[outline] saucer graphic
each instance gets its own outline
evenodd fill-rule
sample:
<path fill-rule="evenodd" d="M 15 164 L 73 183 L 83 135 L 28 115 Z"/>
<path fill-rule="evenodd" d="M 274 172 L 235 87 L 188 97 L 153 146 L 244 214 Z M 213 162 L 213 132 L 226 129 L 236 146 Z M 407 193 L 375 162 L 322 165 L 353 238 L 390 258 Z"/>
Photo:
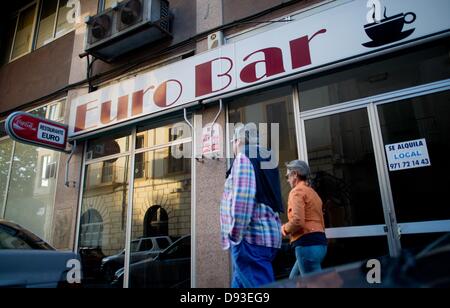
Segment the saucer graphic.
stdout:
<path fill-rule="evenodd" d="M 364 43 L 362 45 L 369 48 L 373 48 L 382 46 L 388 44 L 405 39 L 406 38 L 412 34 L 415 30 L 416 29 L 411 29 L 400 33 L 400 34 L 393 39 L 376 41 L 372 41 Z"/>
<path fill-rule="evenodd" d="M 396 15 L 389 17 L 386 16 L 386 9 L 385 7 L 384 18 L 377 22 L 373 22 L 365 25 L 364 29 L 367 35 L 372 41 L 361 44 L 366 47 L 371 48 L 382 46 L 388 44 L 405 39 L 412 34 L 415 30 L 414 28 L 409 30 L 403 31 L 404 24 L 412 24 L 416 19 L 416 14 L 412 12 L 396 14 Z"/>

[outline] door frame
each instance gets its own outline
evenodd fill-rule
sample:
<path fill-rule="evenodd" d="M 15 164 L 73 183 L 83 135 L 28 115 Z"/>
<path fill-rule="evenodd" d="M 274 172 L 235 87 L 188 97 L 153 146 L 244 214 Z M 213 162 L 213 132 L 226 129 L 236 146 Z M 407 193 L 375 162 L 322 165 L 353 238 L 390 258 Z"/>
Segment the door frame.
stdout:
<path fill-rule="evenodd" d="M 440 81 L 381 94 L 356 100 L 319 108 L 302 112 L 300 110 L 299 90 L 298 85 L 293 86 L 293 99 L 297 130 L 297 142 L 299 157 L 300 160 L 308 161 L 308 153 L 306 140 L 305 121 L 356 110 L 365 109 L 367 110 L 378 178 L 385 223 L 384 225 L 370 225 L 335 228 L 327 228 L 326 233 L 328 238 L 343 238 L 358 237 L 387 236 L 390 255 L 393 257 L 399 256 L 401 249 L 400 238 L 401 234 L 412 234 L 442 232 L 450 232 L 450 220 L 430 221 L 423 221 L 408 223 L 397 223 L 392 192 L 391 188 L 380 123 L 377 106 L 416 97 L 418 97 L 450 90 L 450 79 Z"/>

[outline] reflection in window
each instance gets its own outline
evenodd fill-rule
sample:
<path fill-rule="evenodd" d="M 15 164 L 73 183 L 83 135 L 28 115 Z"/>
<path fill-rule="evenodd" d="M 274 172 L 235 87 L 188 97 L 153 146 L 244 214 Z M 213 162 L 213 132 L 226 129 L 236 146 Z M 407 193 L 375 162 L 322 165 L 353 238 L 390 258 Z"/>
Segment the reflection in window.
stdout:
<path fill-rule="evenodd" d="M 27 53 L 31 51 L 33 35 L 33 27 L 35 18 L 36 8 L 36 4 L 34 4 L 19 13 L 17 26 L 14 41 L 12 50 L 11 59 L 14 59 Z"/>
<path fill-rule="evenodd" d="M 145 158 L 144 153 L 137 153 L 135 157 L 135 178 L 143 178 L 145 175 Z M 138 135 L 136 138 L 136 148 L 139 149 L 144 147 L 144 140 L 145 140 L 143 135 Z"/>
<path fill-rule="evenodd" d="M 4 48 L 5 53 L 2 56 L 2 63 L 6 63 L 19 57 L 29 52 L 34 48 L 39 48 L 74 28 L 74 23 L 68 23 L 67 16 L 71 8 L 67 6 L 68 0 L 42 0 L 37 2 L 39 6 L 36 3 L 22 9 L 8 20 Z"/>
<path fill-rule="evenodd" d="M 0 216 L 3 212 L 3 207 L 6 195 L 6 190 L 8 181 L 8 177 L 11 163 L 11 158 L 13 145 L 13 141 L 10 139 L 7 139 L 0 141 Z"/>
<path fill-rule="evenodd" d="M 67 4 L 68 0 L 59 0 L 58 13 L 55 36 L 56 37 L 66 32 L 71 29 L 74 26 L 67 21 L 67 15 L 71 9 L 70 7 L 67 7 Z"/>
<path fill-rule="evenodd" d="M 86 176 L 85 186 L 92 189 L 100 186 L 111 185 L 122 185 L 128 181 L 128 175 L 126 171 L 128 168 L 128 160 L 120 159 L 112 159 L 105 161 L 89 165 L 89 172 Z"/>
<path fill-rule="evenodd" d="M 54 38 L 54 29 L 58 0 L 44 0 L 42 4 L 41 12 L 39 20 L 39 27 L 36 46 L 38 48 L 42 46 Z"/>
<path fill-rule="evenodd" d="M 8 138 L 4 132 L 4 122 L 0 122 L 0 144 L 0 218 L 11 220 L 23 226 L 50 243 L 54 242 L 56 238 L 52 238 L 53 230 L 53 212 L 56 182 L 56 176 L 60 154 L 51 150 L 15 142 Z M 61 100 L 51 104 L 39 107 L 30 111 L 28 113 L 47 119 L 51 117 L 49 110 L 56 109 L 62 119 L 64 116 L 64 101 Z M 8 186 L 9 190 L 5 191 Z"/>
<path fill-rule="evenodd" d="M 185 170 L 186 166 L 185 167 L 186 160 L 178 158 L 177 153 L 183 153 L 184 147 L 183 143 L 180 145 L 174 145 L 170 147 L 169 146 L 168 174 L 173 173 L 182 172 Z M 174 128 L 169 129 L 169 140 L 170 142 L 175 141 L 180 138 L 183 134 L 183 130 L 178 127 L 174 127 Z"/>
<path fill-rule="evenodd" d="M 177 157 L 172 155 L 176 150 L 167 146 L 164 148 L 143 153 L 145 158 L 146 176 L 145 181 L 136 179 L 134 183 L 134 196 L 132 234 L 133 240 L 140 238 L 150 238 L 155 239 L 159 249 L 167 249 L 159 252 L 149 254 L 147 258 L 139 262 L 131 260 L 129 284 L 132 287 L 190 287 L 190 261 L 191 205 L 191 188 L 190 155 Z M 177 140 L 177 134 L 171 134 L 170 126 L 166 129 L 157 129 L 153 131 L 163 136 L 151 136 L 157 140 Z M 183 143 L 183 148 L 190 151 L 191 143 Z M 123 273 L 119 273 L 116 277 L 119 282 L 123 281 Z M 175 173 L 172 166 L 181 166 Z"/>
<path fill-rule="evenodd" d="M 10 18 L 6 26 L 6 31 L 4 34 L 4 43 L 2 44 L 3 48 L 7 47 L 4 50 L 4 54 L 2 54 L 2 64 L 8 63 L 10 59 L 16 27 L 17 21 L 17 16 L 13 17 L 15 18 Z"/>
<path fill-rule="evenodd" d="M 180 122 L 158 127 L 157 128 L 149 127 L 140 128 L 138 131 L 137 138 L 144 138 L 144 141 L 136 140 L 136 149 L 147 148 L 155 146 L 167 144 L 167 143 L 176 140 L 180 140 L 192 137 L 190 128 L 184 121 L 180 121 Z"/>
<path fill-rule="evenodd" d="M 56 164 L 57 163 L 52 160 L 52 155 L 43 155 L 41 158 L 41 181 L 40 186 L 43 187 L 48 187 L 49 185 L 49 180 L 56 177 Z"/>
<path fill-rule="evenodd" d="M 420 139 L 425 139 L 431 166 L 421 167 L 388 172 L 390 180 L 397 220 L 402 223 L 409 222 L 440 220 L 450 220 L 450 208 L 446 202 L 448 191 L 448 177 L 450 173 L 450 163 L 448 157 L 450 150 L 449 136 L 450 132 L 450 124 L 449 120 L 450 110 L 450 90 L 382 105 L 378 106 L 378 110 L 384 145 Z"/>
<path fill-rule="evenodd" d="M 99 212 L 93 209 L 90 209 L 84 213 L 81 218 L 80 227 L 80 239 L 79 246 L 84 247 L 94 248 L 98 248 L 102 247 L 103 220 Z"/>
<path fill-rule="evenodd" d="M 450 78 L 450 39 L 429 44 L 419 49 L 415 46 L 413 50 L 403 51 L 384 60 L 374 59 L 369 61 L 363 65 L 359 64 L 356 68 L 345 69 L 335 73 L 326 72 L 326 75 L 299 83 L 300 109 L 304 111 L 350 101 L 387 92 Z"/>
<path fill-rule="evenodd" d="M 366 109 L 362 109 L 340 114 L 305 121 L 305 133 L 306 137 L 309 163 L 313 179 L 313 185 L 323 201 L 323 208 L 325 216 L 326 228 L 337 227 L 358 226 L 384 223 L 384 219 L 380 193 L 368 117 Z"/>
<path fill-rule="evenodd" d="M 112 282 L 114 278 L 114 273 L 119 269 L 123 267 L 124 257 L 123 251 L 125 247 L 125 232 L 127 212 L 128 190 L 128 176 L 129 157 L 119 157 L 121 158 L 111 159 L 106 162 L 99 162 L 90 164 L 86 166 L 82 204 L 82 213 L 86 213 L 85 222 L 87 223 L 85 234 L 81 229 L 79 234 L 80 244 L 80 254 L 82 259 L 83 271 L 85 277 L 85 282 L 100 287 L 109 286 Z M 111 181 L 105 182 L 106 178 L 111 179 Z M 100 224 L 100 216 L 102 220 L 102 224 Z M 97 212 L 89 212 L 93 210 Z"/>
<path fill-rule="evenodd" d="M 160 206 L 152 206 L 146 213 L 144 219 L 144 237 L 165 236 L 169 235 L 168 227 L 169 225 L 169 220 L 168 215 L 166 210 Z"/>
<path fill-rule="evenodd" d="M 52 162 L 58 162 L 60 155 L 59 153 L 29 145 L 16 143 L 12 166 L 8 195 L 6 206 L 5 218 L 16 222 L 22 225 L 44 239 L 50 242 L 52 227 L 52 217 L 56 184 L 55 178 L 50 176 L 57 165 Z M 46 169 L 40 170 L 41 166 Z"/>
<path fill-rule="evenodd" d="M 273 138 L 279 141 L 279 170 L 283 201 L 285 206 L 287 205 L 287 198 L 290 188 L 284 177 L 286 172 L 285 163 L 298 158 L 296 140 L 295 123 L 292 100 L 292 88 L 289 86 L 284 87 L 244 96 L 234 99 L 229 104 L 229 123 L 255 123 L 259 129 L 259 124 L 269 123 L 267 130 L 263 132 L 259 132 L 259 138 L 266 141 L 269 148 L 271 148 Z M 271 124 L 279 124 L 279 136 L 271 136 Z M 287 222 L 287 217 L 283 215 L 282 220 Z M 232 134 L 230 131 L 230 139 Z"/>
<path fill-rule="evenodd" d="M 129 140 L 130 142 L 129 132 L 125 132 L 115 136 L 108 136 L 97 139 L 89 140 L 86 152 L 86 156 L 88 160 L 93 159 L 109 156 L 125 152 L 129 150 Z"/>
<path fill-rule="evenodd" d="M 380 259 L 380 257 L 389 255 L 388 241 L 386 236 L 378 236 L 376 237 L 346 238 L 328 239 L 328 245 L 327 254 L 322 265 L 325 268 L 371 259 Z"/>
<path fill-rule="evenodd" d="M 100 8 L 103 10 L 103 11 L 108 9 L 119 3 L 124 0 L 101 0 L 103 3 L 103 7 Z"/>
<path fill-rule="evenodd" d="M 287 199 L 291 189 L 284 177 L 286 173 L 285 163 L 298 158 L 296 139 L 295 123 L 292 99 L 292 86 L 286 86 L 239 97 L 230 101 L 228 113 L 228 123 L 255 123 L 258 128 L 260 124 L 268 123 L 267 131 L 259 131 L 260 142 L 265 139 L 268 147 L 273 148 L 273 140 L 279 141 L 279 148 L 273 150 L 278 150 L 279 156 L 278 166 L 280 174 L 281 189 L 284 207 L 287 208 Z M 281 250 L 274 262 L 274 272 L 277 279 L 287 278 L 289 274 L 295 259 L 289 249 L 283 249 L 290 245 L 285 241 Z M 272 124 L 279 124 L 279 136 L 271 136 L 271 132 Z M 282 222 L 287 222 L 286 213 L 280 215 Z M 232 136 L 232 132 L 230 132 L 230 137 Z"/>

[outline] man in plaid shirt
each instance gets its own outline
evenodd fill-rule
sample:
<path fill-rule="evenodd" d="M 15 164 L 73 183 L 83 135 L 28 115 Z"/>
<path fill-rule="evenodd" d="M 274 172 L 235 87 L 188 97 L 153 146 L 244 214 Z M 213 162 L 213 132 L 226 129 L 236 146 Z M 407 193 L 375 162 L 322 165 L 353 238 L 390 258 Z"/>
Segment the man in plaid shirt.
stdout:
<path fill-rule="evenodd" d="M 248 287 L 257 287 L 274 281 L 272 262 L 281 246 L 282 238 L 280 229 L 281 223 L 278 212 L 283 212 L 278 168 L 267 169 L 261 168 L 261 156 L 268 157 L 259 154 L 254 157 L 253 153 L 260 153 L 265 150 L 257 146 L 250 152 L 249 138 L 245 136 L 245 130 L 243 126 L 237 128 L 232 141 L 235 158 L 226 180 L 220 209 L 222 244 L 224 250 L 231 249 L 233 268 L 232 288 Z"/>

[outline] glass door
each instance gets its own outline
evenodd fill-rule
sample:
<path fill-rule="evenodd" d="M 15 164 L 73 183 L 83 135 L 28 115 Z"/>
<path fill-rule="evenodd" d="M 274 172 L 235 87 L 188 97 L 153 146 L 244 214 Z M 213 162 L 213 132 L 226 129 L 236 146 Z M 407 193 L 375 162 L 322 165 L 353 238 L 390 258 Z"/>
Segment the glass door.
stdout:
<path fill-rule="evenodd" d="M 306 149 L 304 155 L 308 160 L 311 168 L 313 185 L 323 201 L 327 236 L 329 240 L 329 249 L 323 267 L 333 266 L 389 254 L 389 249 L 381 194 L 367 107 L 354 110 L 315 117 L 310 119 L 303 119 L 304 134 Z"/>
<path fill-rule="evenodd" d="M 448 157 L 450 150 L 450 124 L 449 120 L 450 112 L 450 90 L 439 92 L 395 101 L 395 102 L 377 105 L 377 109 L 386 159 L 389 180 L 401 241 L 402 248 L 420 249 L 445 232 L 450 232 L 450 207 L 446 201 L 448 197 L 448 177 L 450 173 L 450 161 Z"/>

